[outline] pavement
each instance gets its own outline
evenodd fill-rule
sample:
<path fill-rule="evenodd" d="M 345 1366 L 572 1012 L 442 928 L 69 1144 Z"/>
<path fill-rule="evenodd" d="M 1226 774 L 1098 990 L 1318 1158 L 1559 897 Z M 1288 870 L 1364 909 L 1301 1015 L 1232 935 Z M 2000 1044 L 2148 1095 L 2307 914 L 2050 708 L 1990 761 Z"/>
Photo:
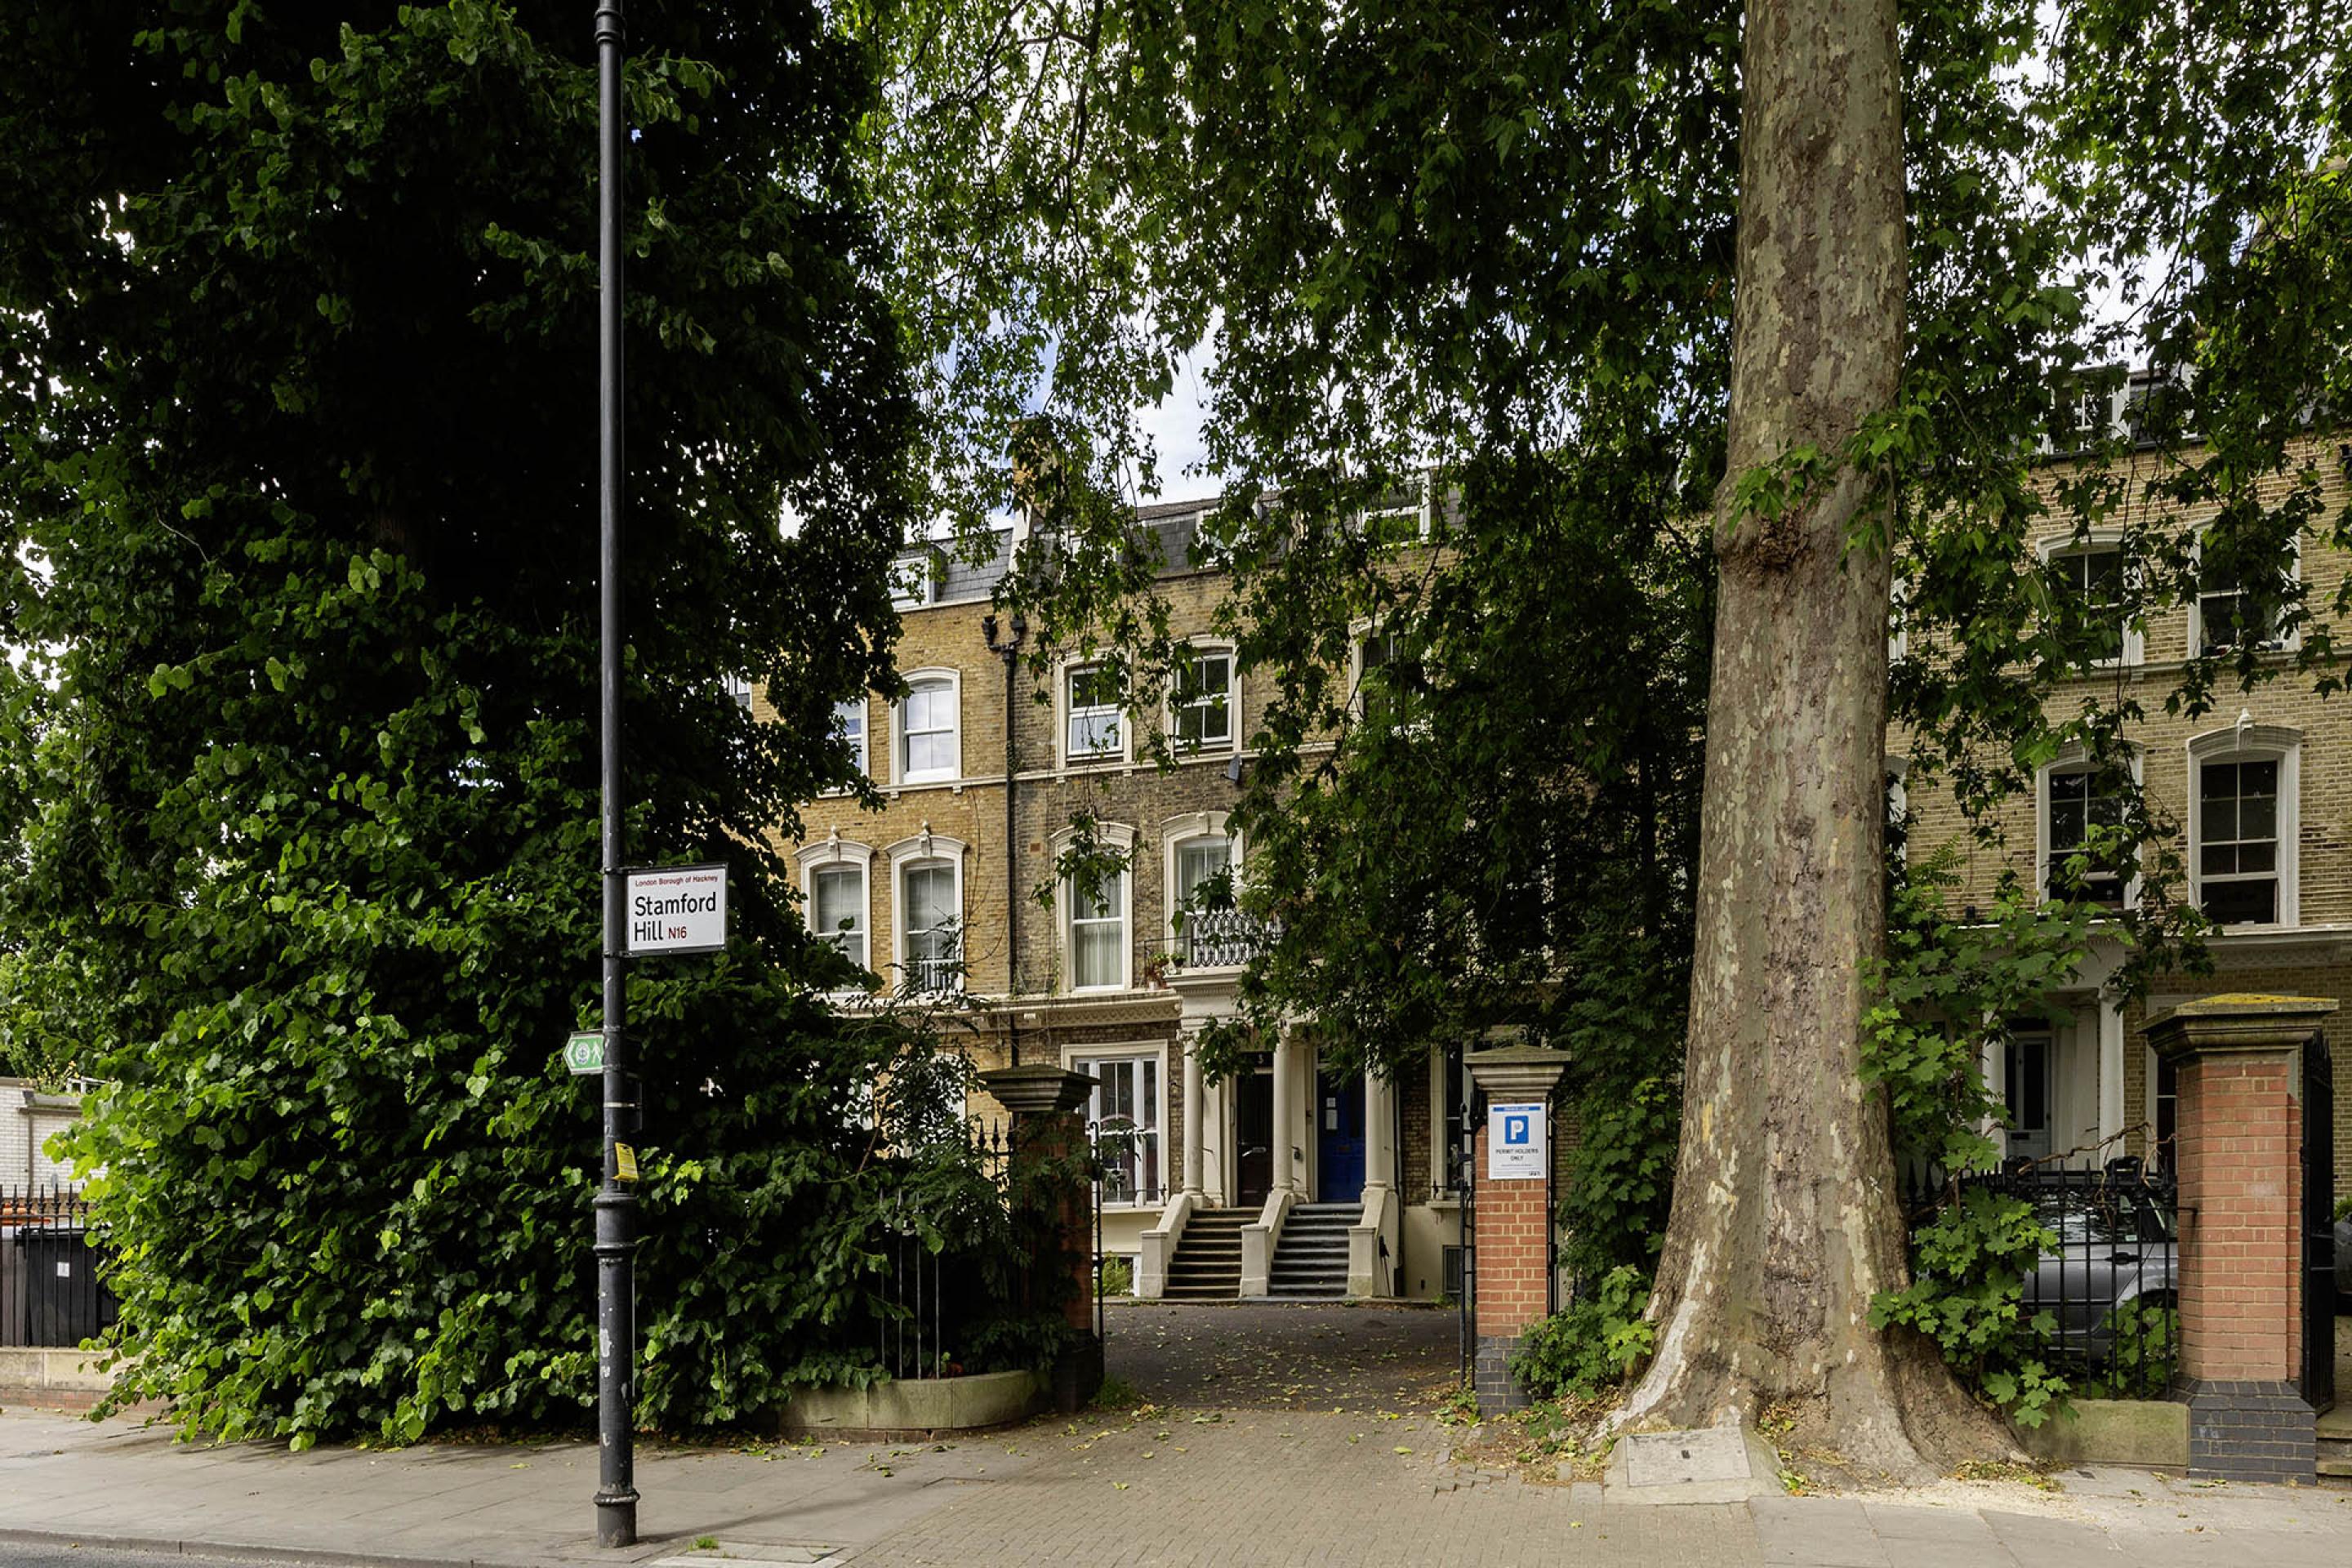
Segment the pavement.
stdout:
<path fill-rule="evenodd" d="M 1958 1482 L 1885 1497 L 1784 1497 L 1673 1507 L 1622 1507 L 1592 1483 L 1548 1484 L 1475 1468 L 1451 1456 L 1455 1435 L 1423 1404 L 1388 1401 L 1452 1353 L 1451 1338 L 1386 1310 L 1295 1307 L 1258 1332 L 1231 1310 L 1121 1309 L 1111 1317 L 1111 1365 L 1147 1402 L 940 1444 L 639 1447 L 640 1544 L 614 1552 L 593 1546 L 593 1443 L 427 1444 L 394 1451 L 175 1444 L 163 1429 L 20 1409 L 0 1415 L 0 1563 L 55 1563 L 60 1547 L 320 1563 L 576 1568 L 583 1563 L 891 1565 L 1342 1563 L 1510 1568 L 1517 1564 L 1818 1564 L 1824 1568 L 1943 1568 L 1948 1564 L 2261 1564 L 2288 1568 L 2352 1562 L 2352 1490 L 2212 1485 L 2108 1468 L 2064 1472 L 2054 1493 L 2013 1482 Z M 1299 1346 L 1329 1348 L 1358 1335 L 1397 1354 L 1371 1362 L 1359 1388 L 1291 1373 Z M 1232 1358 L 1254 1354 L 1263 1373 L 1255 1394 L 1242 1389 Z M 1206 1384 L 1230 1398 L 1162 1403 L 1160 1395 Z"/>

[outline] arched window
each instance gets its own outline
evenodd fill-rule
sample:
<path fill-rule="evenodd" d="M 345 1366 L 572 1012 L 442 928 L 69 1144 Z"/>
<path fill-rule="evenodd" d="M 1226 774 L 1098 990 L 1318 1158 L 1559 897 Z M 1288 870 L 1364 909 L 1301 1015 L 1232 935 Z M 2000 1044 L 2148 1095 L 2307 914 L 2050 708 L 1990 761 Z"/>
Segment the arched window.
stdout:
<path fill-rule="evenodd" d="M 2298 924 L 2299 731 L 2252 723 L 2250 715 L 2236 725 L 2193 738 L 2188 744 L 2190 767 L 2190 870 L 2194 895 L 2203 914 L 2221 926 Z"/>
<path fill-rule="evenodd" d="M 960 710 L 960 679 L 953 671 L 918 671 L 909 677 L 909 690 L 895 710 L 897 784 L 905 784 L 953 781 L 961 777 Z"/>
<path fill-rule="evenodd" d="M 1132 946 L 1129 921 L 1131 876 L 1125 864 L 1114 869 L 1095 868 L 1093 876 L 1064 875 L 1057 896 L 1066 988 L 1071 991 L 1122 990 L 1129 985 Z M 1097 823 L 1092 831 L 1097 847 L 1125 856 L 1133 848 L 1134 830 L 1122 825 Z M 1076 828 L 1069 827 L 1054 834 L 1052 850 L 1058 863 L 1076 840 Z"/>
<path fill-rule="evenodd" d="M 2137 878 L 2116 864 L 2084 863 L 2079 882 L 2074 878 L 2075 861 L 2093 847 L 2095 832 L 2123 825 L 2127 791 L 2140 777 L 2141 761 L 2136 749 L 2129 754 L 2128 773 L 2095 765 L 2077 746 L 2042 770 L 2038 784 L 2038 864 L 2045 896 L 2068 898 L 2116 909 L 2130 907 L 2137 899 Z"/>
<path fill-rule="evenodd" d="M 836 833 L 824 841 L 803 847 L 799 853 L 807 923 L 813 934 L 830 944 L 862 968 L 872 968 L 869 871 L 874 852 L 866 846 L 840 838 Z"/>
<path fill-rule="evenodd" d="M 920 835 L 891 846 L 888 855 L 893 889 L 896 960 L 905 986 L 910 990 L 927 992 L 959 990 L 963 984 L 962 906 L 963 844 L 929 832 L 927 827 Z"/>

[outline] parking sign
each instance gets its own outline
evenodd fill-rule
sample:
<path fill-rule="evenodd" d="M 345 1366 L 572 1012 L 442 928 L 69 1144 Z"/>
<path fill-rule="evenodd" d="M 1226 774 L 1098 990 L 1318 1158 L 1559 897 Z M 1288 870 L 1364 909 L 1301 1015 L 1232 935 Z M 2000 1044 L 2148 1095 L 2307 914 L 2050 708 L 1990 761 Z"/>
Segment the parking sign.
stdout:
<path fill-rule="evenodd" d="M 1547 1110 L 1545 1103 L 1490 1104 L 1487 1147 L 1487 1175 L 1489 1180 L 1542 1180 L 1548 1174 Z"/>

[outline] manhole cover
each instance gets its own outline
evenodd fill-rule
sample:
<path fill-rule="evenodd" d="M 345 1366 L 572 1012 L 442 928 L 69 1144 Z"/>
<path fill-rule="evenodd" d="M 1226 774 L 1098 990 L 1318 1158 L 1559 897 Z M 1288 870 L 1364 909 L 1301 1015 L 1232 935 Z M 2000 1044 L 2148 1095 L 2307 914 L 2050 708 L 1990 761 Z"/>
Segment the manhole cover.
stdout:
<path fill-rule="evenodd" d="M 1751 1473 L 1744 1436 L 1738 1428 L 1724 1428 L 1632 1435 L 1624 1438 L 1626 1484 L 1632 1487 L 1672 1486 L 1680 1484 L 1748 1479 Z"/>

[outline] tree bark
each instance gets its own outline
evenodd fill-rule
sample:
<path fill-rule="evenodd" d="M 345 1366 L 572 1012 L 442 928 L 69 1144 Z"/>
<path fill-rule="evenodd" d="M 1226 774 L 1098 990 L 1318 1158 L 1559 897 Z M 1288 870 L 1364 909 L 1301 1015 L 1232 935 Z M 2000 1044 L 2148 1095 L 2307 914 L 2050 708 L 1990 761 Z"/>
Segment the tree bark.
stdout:
<path fill-rule="evenodd" d="M 1744 40 L 1741 174 L 1727 473 L 1716 502 L 1719 592 L 1708 724 L 1684 1116 L 1674 1202 L 1651 1310 L 1657 1334 L 1654 1362 L 1628 1401 L 1625 1420 L 1678 1427 L 1755 1420 L 1763 1405 L 1789 1401 L 1860 1468 L 1914 1476 L 1933 1458 L 2001 1445 L 1924 1341 L 1879 1335 L 1866 1322 L 1873 1293 L 1904 1284 L 1907 1268 L 1884 1098 L 1861 1081 L 1862 964 L 1884 947 L 1884 746 L 1890 570 L 1875 510 L 1887 503 L 1865 475 L 1845 466 L 1776 519 L 1737 515 L 1738 479 L 1805 444 L 1834 456 L 1866 417 L 1894 405 L 1905 349 L 1904 172 L 1895 0 L 1748 0 Z"/>

